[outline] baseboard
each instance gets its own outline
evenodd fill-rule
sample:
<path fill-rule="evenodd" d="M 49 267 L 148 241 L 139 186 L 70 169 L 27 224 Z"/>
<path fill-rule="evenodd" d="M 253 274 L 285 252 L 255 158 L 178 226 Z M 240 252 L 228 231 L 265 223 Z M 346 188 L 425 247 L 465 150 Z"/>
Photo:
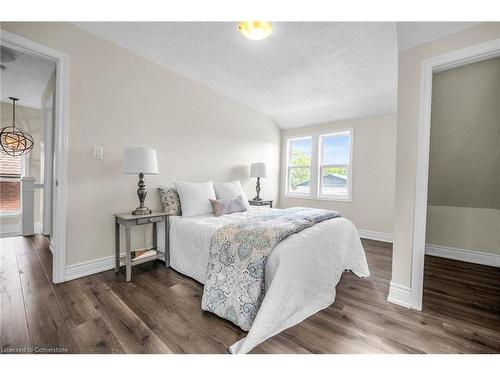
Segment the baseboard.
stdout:
<path fill-rule="evenodd" d="M 391 243 L 393 242 L 393 238 L 392 234 L 380 232 L 366 230 L 358 229 L 359 236 L 364 239 L 374 240 L 379 241 Z"/>
<path fill-rule="evenodd" d="M 410 308 L 411 304 L 411 288 L 396 284 L 391 281 L 390 283 L 389 294 L 387 300 L 389 302 L 402 306 L 406 308 Z"/>
<path fill-rule="evenodd" d="M 500 267 L 500 255 L 496 254 L 482 252 L 438 245 L 426 244 L 425 252 L 427 256 L 428 255 L 462 261 L 472 263 L 496 267 Z"/>
<path fill-rule="evenodd" d="M 21 233 L 18 231 L 13 231 L 11 232 L 4 232 L 0 233 L 0 238 L 5 238 L 12 237 L 21 236 Z"/>
<path fill-rule="evenodd" d="M 114 269 L 115 265 L 115 255 L 101 258 L 95 260 L 87 261 L 66 266 L 65 281 L 68 281 L 113 269 Z M 125 253 L 121 253 L 120 256 L 125 256 Z"/>
<path fill-rule="evenodd" d="M 2 224 L 1 227 L 2 232 L 0 234 L 0 238 L 12 237 L 21 235 L 21 230 L 19 222 L 14 224 Z"/>
<path fill-rule="evenodd" d="M 95 260 L 83 262 L 66 266 L 66 275 L 65 280 L 68 281 L 86 276 L 105 271 L 115 268 L 115 256 L 107 256 L 109 257 L 100 258 Z"/>

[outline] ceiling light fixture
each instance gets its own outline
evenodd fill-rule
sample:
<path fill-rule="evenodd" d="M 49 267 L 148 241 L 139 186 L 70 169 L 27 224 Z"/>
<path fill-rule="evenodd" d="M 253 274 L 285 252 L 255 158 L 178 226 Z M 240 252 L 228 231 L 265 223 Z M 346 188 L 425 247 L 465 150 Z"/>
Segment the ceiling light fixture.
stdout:
<path fill-rule="evenodd" d="M 2 151 L 7 154 L 11 156 L 20 156 L 24 154 L 29 153 L 33 148 L 34 143 L 33 138 L 30 134 L 24 132 L 16 126 L 16 121 L 15 102 L 19 99 L 12 97 L 8 98 L 12 100 L 13 110 L 13 115 L 12 124 L 8 126 L 2 128 L 0 132 L 0 143 Z"/>
<path fill-rule="evenodd" d="M 244 21 L 239 23 L 238 30 L 247 38 L 253 40 L 261 40 L 267 38 L 272 32 L 272 22 L 268 21 Z"/>

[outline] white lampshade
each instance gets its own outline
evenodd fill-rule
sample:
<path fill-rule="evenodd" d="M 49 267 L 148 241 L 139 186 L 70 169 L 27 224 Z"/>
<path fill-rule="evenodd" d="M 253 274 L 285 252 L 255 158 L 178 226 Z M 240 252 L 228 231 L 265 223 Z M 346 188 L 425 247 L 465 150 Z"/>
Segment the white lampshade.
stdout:
<path fill-rule="evenodd" d="M 141 173 L 148 174 L 157 174 L 159 173 L 157 157 L 157 153 L 156 150 L 147 148 L 139 147 L 127 147 L 123 149 L 122 170 L 123 174 L 137 174 Z"/>
<path fill-rule="evenodd" d="M 254 178 L 261 177 L 259 178 L 263 178 L 267 177 L 267 173 L 266 164 L 264 163 L 259 163 L 252 163 L 251 166 L 250 173 L 250 177 Z"/>

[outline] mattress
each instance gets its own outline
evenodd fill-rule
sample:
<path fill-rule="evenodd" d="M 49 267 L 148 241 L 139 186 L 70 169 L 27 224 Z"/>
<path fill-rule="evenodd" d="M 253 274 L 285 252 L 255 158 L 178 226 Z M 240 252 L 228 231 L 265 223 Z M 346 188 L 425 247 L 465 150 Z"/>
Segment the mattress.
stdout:
<path fill-rule="evenodd" d="M 297 233 L 291 235 L 276 245 L 268 258 L 265 269 L 265 286 L 266 294 L 247 336 L 230 347 L 231 353 L 246 353 L 268 338 L 298 323 L 332 304 L 335 299 L 335 288 L 345 270 L 350 270 L 359 277 L 370 276 L 364 251 L 357 230 L 352 222 L 344 218 L 334 218 L 316 224 Z M 217 229 L 234 221 L 234 217 L 244 219 L 257 216 L 269 208 L 251 207 L 249 211 L 216 217 L 212 215 L 192 217 L 171 217 L 170 226 L 170 264 L 172 268 L 204 284 L 206 277 L 211 237 Z"/>

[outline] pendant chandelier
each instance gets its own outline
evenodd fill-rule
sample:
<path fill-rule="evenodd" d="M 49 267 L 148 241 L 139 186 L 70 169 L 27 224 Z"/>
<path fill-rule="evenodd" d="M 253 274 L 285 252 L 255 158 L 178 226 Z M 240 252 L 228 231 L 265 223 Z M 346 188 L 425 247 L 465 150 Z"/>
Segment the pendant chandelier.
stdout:
<path fill-rule="evenodd" d="M 9 97 L 12 101 L 13 106 L 12 113 L 12 124 L 8 126 L 2 128 L 0 132 L 0 138 L 1 148 L 3 152 L 9 155 L 14 156 L 20 156 L 29 153 L 33 148 L 34 143 L 33 138 L 30 134 L 24 132 L 16 126 L 15 109 L 15 104 L 18 99 L 13 97 Z"/>

